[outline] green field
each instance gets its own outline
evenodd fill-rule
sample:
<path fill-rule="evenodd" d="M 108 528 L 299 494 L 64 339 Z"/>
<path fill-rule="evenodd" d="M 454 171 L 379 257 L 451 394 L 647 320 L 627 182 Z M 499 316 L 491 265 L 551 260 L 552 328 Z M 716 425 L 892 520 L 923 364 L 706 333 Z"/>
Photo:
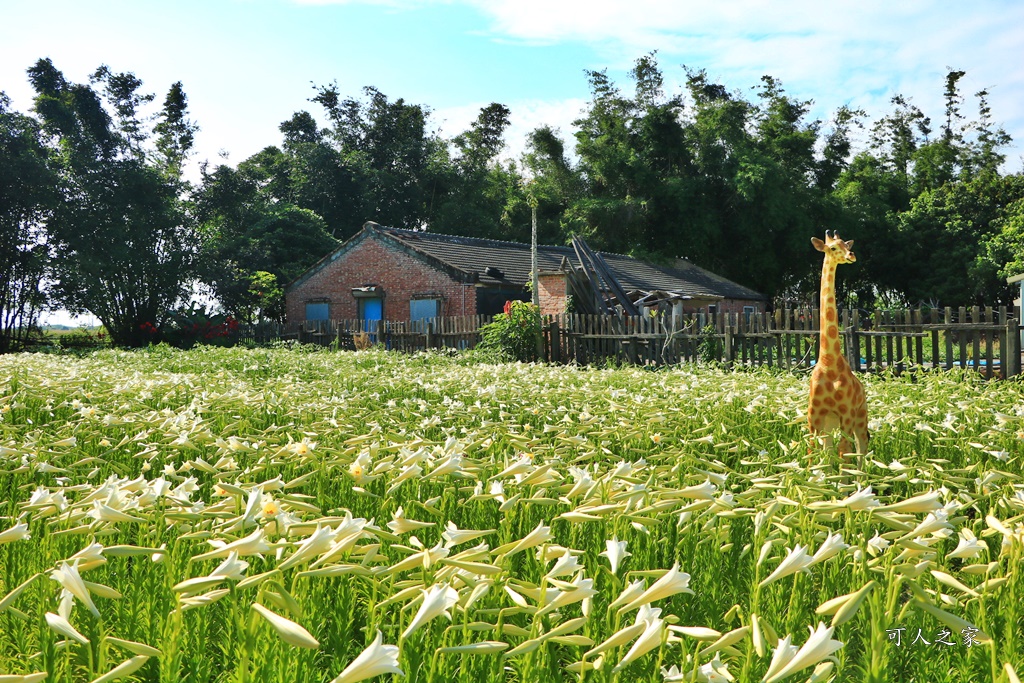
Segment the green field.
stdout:
<path fill-rule="evenodd" d="M 486 364 L 461 356 L 200 348 L 186 352 L 157 347 L 141 352 L 103 351 L 84 356 L 20 355 L 0 356 L 0 681 L 316 681 L 394 680 L 486 683 L 490 681 L 1015 681 L 1024 659 L 1024 483 L 1021 478 L 1024 385 L 1014 381 L 985 383 L 962 373 L 865 378 L 872 432 L 871 452 L 839 467 L 833 455 L 808 446 L 805 426 L 806 376 L 687 367 L 659 371 Z"/>

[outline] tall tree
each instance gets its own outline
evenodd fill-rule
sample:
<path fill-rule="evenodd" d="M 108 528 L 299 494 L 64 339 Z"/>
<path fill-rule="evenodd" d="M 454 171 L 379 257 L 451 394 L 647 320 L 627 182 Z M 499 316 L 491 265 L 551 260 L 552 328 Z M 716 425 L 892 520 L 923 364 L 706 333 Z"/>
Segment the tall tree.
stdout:
<path fill-rule="evenodd" d="M 36 92 L 35 109 L 47 134 L 59 142 L 51 157 L 60 177 L 61 199 L 49 224 L 51 245 L 54 251 L 54 300 L 71 312 L 91 312 L 104 324 L 116 345 L 139 346 L 152 339 L 142 326 L 146 323 L 160 325 L 183 296 L 192 277 L 196 244 L 193 231 L 181 197 L 184 187 L 180 177 L 180 162 L 192 146 L 188 135 L 169 131 L 185 119 L 184 97 L 158 114 L 158 126 L 164 124 L 178 148 L 161 150 L 162 157 L 178 160 L 171 164 L 157 163 L 152 145 L 153 131 L 145 129 L 141 108 L 153 98 L 140 93 L 141 81 L 130 74 L 119 74 L 101 66 L 93 80 L 104 87 L 102 95 L 90 85 L 70 83 L 49 59 L 41 59 L 27 73 Z"/>
<path fill-rule="evenodd" d="M 11 110 L 9 98 L 0 91 L 0 242 L 4 247 L 0 249 L 0 354 L 21 348 L 31 332 L 46 301 L 44 282 L 49 265 L 49 254 L 45 226 L 57 198 L 54 189 L 56 180 L 49 166 L 41 130 L 35 119 Z"/>
<path fill-rule="evenodd" d="M 341 98 L 336 84 L 318 87 L 312 100 L 322 105 L 333 125 L 330 134 L 347 161 L 358 169 L 363 183 L 364 207 L 368 214 L 362 217 L 387 225 L 410 228 L 422 227 L 425 221 L 425 208 L 429 200 L 431 158 L 439 153 L 445 145 L 438 136 L 427 129 L 429 111 L 426 107 L 407 103 L 401 98 L 391 102 L 382 92 L 372 87 L 363 88 L 365 99 Z"/>
<path fill-rule="evenodd" d="M 292 159 L 276 147 L 270 147 L 242 162 L 237 169 L 222 164 L 212 171 L 204 168 L 202 182 L 195 194 L 196 213 L 202 235 L 201 277 L 225 310 L 247 320 L 256 306 L 252 295 L 254 281 L 284 286 L 337 245 L 322 217 L 312 210 L 301 207 L 287 200 L 303 192 L 303 188 L 293 189 Z M 260 304 L 262 313 L 271 317 L 281 317 L 284 311 L 278 306 Z M 265 291 L 269 285 L 264 285 L 256 291 Z"/>
<path fill-rule="evenodd" d="M 508 240 L 520 240 L 529 235 L 529 218 L 523 216 L 520 204 L 524 199 L 522 177 L 514 163 L 501 163 L 498 156 L 505 146 L 504 135 L 510 123 L 510 109 L 499 103 L 492 103 L 482 108 L 470 128 L 452 139 L 455 156 L 449 160 L 442 156 L 434 168 L 442 180 L 440 197 L 432 187 L 430 229 L 438 232 Z"/>

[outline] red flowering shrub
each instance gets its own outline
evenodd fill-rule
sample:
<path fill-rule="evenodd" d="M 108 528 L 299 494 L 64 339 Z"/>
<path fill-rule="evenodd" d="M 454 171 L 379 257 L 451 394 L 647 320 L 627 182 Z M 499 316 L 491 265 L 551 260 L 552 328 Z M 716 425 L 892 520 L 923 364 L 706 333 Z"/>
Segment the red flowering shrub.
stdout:
<path fill-rule="evenodd" d="M 197 344 L 208 344 L 222 346 L 231 346 L 237 342 L 239 323 L 233 316 L 213 315 L 202 308 L 193 306 L 192 308 L 179 311 L 171 314 L 171 323 L 165 333 L 165 339 L 173 345 L 182 348 L 190 348 Z"/>

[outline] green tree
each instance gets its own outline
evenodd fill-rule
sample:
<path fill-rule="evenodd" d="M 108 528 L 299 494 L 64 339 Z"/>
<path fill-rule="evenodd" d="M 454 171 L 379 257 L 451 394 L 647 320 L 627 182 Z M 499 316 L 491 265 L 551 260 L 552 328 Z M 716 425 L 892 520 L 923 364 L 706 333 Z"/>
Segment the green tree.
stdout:
<path fill-rule="evenodd" d="M 330 234 L 326 222 L 315 212 L 276 198 L 266 190 L 267 165 L 249 159 L 236 169 L 221 165 L 210 173 L 204 168 L 202 184 L 196 194 L 196 207 L 203 237 L 202 258 L 202 277 L 224 309 L 242 319 L 250 319 L 256 303 L 251 293 L 252 283 L 261 278 L 260 272 L 268 273 L 280 285 L 287 284 L 339 244 Z M 280 318 L 284 313 L 279 305 L 259 305 L 271 318 Z M 281 160 L 277 151 L 263 150 L 262 161 L 270 160 L 271 169 Z"/>
<path fill-rule="evenodd" d="M 704 71 L 687 70 L 687 98 L 665 94 L 664 79 L 652 53 L 637 60 L 631 73 L 635 94 L 626 97 L 603 72 L 589 72 L 593 100 L 578 124 L 577 147 L 585 190 L 565 211 L 563 225 L 569 231 L 586 235 L 596 246 L 655 260 L 684 256 L 698 264 L 772 296 L 804 285 L 810 256 L 806 238 L 829 227 L 842 207 L 829 197 L 850 153 L 849 131 L 858 113 L 841 109 L 828 139 L 821 140 L 821 122 L 807 120 L 810 103 L 790 97 L 775 78 L 765 76 L 759 88 L 757 102 L 750 102 L 709 81 Z"/>
<path fill-rule="evenodd" d="M 429 226 L 432 231 L 488 238 L 520 241 L 529 234 L 529 214 L 523 212 L 523 179 L 516 163 L 499 161 L 498 156 L 505 146 L 504 134 L 509 125 L 510 110 L 502 104 L 494 103 L 482 108 L 470 128 L 452 139 L 453 157 L 439 156 L 435 166 L 440 192 L 433 192 Z"/>
<path fill-rule="evenodd" d="M 960 306 L 1006 301 L 1006 284 L 999 277 L 997 264 L 985 261 L 986 243 L 993 243 L 1012 235 L 1017 204 L 1024 196 L 1024 178 L 1018 175 L 1003 177 L 985 175 L 969 181 L 948 183 L 936 189 L 923 192 L 913 199 L 909 210 L 899 215 L 896 226 L 902 252 L 903 291 L 911 302 L 937 300 L 941 305 Z M 1007 229 L 1007 236 L 1001 235 L 1002 229 Z"/>
<path fill-rule="evenodd" d="M 523 173 L 531 179 L 529 191 L 537 201 L 538 241 L 544 244 L 557 244 L 566 242 L 568 237 L 563 231 L 562 222 L 567 211 L 584 195 L 584 181 L 579 170 L 568 157 L 564 141 L 557 131 L 548 126 L 542 126 L 528 133 L 526 149 L 522 162 Z M 523 191 L 507 206 L 506 211 L 518 224 L 525 225 L 532 217 L 527 193 Z"/>
<path fill-rule="evenodd" d="M 402 99 L 391 101 L 376 88 L 366 87 L 363 91 L 365 99 L 341 98 L 336 84 L 318 87 L 312 100 L 322 105 L 333 125 L 328 134 L 338 150 L 361 178 L 364 214 L 358 224 L 371 219 L 385 225 L 410 228 L 422 227 L 428 219 L 427 210 L 431 196 L 432 179 L 429 174 L 432 158 L 441 153 L 446 143 L 427 129 L 429 111 L 426 107 L 407 103 Z"/>
<path fill-rule="evenodd" d="M 11 110 L 9 98 L 0 91 L 0 241 L 4 245 L 0 252 L 0 353 L 19 349 L 30 334 L 46 301 L 44 281 L 49 265 L 49 255 L 45 226 L 57 198 L 54 188 L 56 181 L 48 163 L 48 151 L 44 145 L 39 125 L 33 118 Z"/>
<path fill-rule="evenodd" d="M 154 98 L 140 93 L 141 82 L 131 74 L 119 74 L 101 66 L 92 81 L 102 87 L 102 96 L 91 85 L 70 83 L 49 59 L 41 59 L 27 72 L 35 92 L 35 110 L 46 134 L 59 142 L 50 156 L 60 178 L 60 199 L 48 224 L 50 244 L 53 250 L 53 299 L 71 312 L 91 312 L 105 325 L 115 345 L 139 346 L 153 338 L 141 327 L 146 323 L 160 325 L 174 305 L 185 296 L 194 271 L 196 240 L 182 197 L 187 187 L 178 174 L 182 161 L 191 149 L 183 94 L 156 117 L 167 130 L 158 134 L 161 141 L 175 139 L 176 150 L 165 142 L 162 150 L 152 150 L 153 132 L 147 129 L 142 107 Z"/>
<path fill-rule="evenodd" d="M 1018 173 L 1003 180 L 1017 189 L 1021 196 L 1008 202 L 993 222 L 991 234 L 985 240 L 976 265 L 976 271 L 996 278 L 995 287 L 1003 287 L 1007 278 L 1024 273 L 1024 176 Z M 1015 297 L 1013 292 L 1003 290 L 1003 302 L 1008 303 Z"/>

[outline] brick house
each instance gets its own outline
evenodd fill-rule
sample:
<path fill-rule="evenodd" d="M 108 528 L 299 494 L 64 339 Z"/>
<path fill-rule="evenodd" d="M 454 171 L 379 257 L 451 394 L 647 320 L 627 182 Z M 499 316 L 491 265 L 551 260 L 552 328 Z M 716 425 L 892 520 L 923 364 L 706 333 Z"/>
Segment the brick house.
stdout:
<path fill-rule="evenodd" d="M 440 316 L 455 316 L 500 313 L 507 299 L 530 300 L 527 288 L 531 270 L 530 245 L 526 244 L 395 229 L 367 222 L 361 231 L 294 280 L 285 289 L 287 320 L 291 328 L 306 320 L 378 319 L 405 321 Z M 680 311 L 764 311 L 766 296 L 718 276 L 681 259 L 671 269 L 617 254 L 601 253 L 610 270 L 625 290 L 665 293 L 660 302 L 668 301 Z M 538 271 L 542 314 L 564 313 L 569 297 L 564 263 L 578 263 L 572 247 L 543 245 L 538 247 Z"/>

